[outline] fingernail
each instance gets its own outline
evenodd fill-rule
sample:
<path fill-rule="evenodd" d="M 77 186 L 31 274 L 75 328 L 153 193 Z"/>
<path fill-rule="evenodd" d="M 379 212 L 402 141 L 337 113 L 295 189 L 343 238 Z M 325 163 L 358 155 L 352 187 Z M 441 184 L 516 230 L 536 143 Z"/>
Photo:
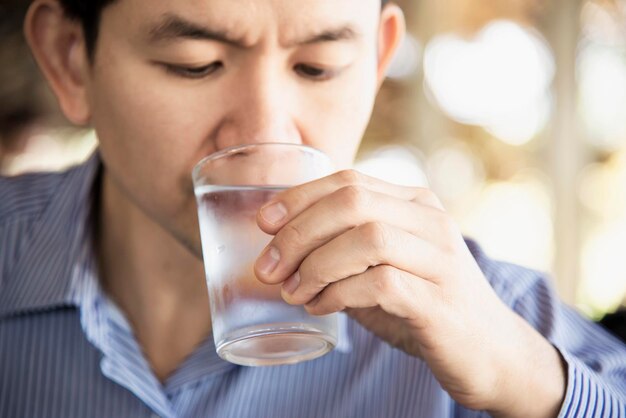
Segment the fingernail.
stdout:
<path fill-rule="evenodd" d="M 291 295 L 298 287 L 300 282 L 300 277 L 299 272 L 296 272 L 285 281 L 282 286 L 283 290 L 287 293 Z"/>
<path fill-rule="evenodd" d="M 278 202 L 279 203 L 272 203 L 265 206 L 261 209 L 261 216 L 268 222 L 272 224 L 276 224 L 283 220 L 287 214 L 287 210 L 282 203 Z"/>
<path fill-rule="evenodd" d="M 276 267 L 280 259 L 280 254 L 278 249 L 272 246 L 265 251 L 265 252 L 257 262 L 257 268 L 260 273 L 266 276 L 272 273 Z"/>

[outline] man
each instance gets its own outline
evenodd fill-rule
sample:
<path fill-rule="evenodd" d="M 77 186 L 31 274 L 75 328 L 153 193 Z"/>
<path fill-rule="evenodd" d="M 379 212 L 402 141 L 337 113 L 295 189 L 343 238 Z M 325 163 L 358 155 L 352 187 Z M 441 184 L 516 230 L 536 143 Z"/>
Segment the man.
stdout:
<path fill-rule="evenodd" d="M 472 417 L 490 414 L 497 417 L 626 416 L 626 349 L 617 341 L 558 302 L 544 278 L 533 272 L 488 260 L 474 244 L 465 242 L 437 199 L 429 190 L 394 186 L 347 170 L 282 193 L 259 212 L 258 227 L 275 236 L 254 267 L 260 281 L 281 284 L 286 302 L 304 305 L 313 315 L 345 310 L 351 318 L 343 326 L 338 349 L 322 358 L 293 366 L 254 368 L 234 366 L 217 358 L 210 336 L 210 324 L 190 170 L 199 159 L 219 149 L 247 142 L 298 142 L 326 151 L 338 167 L 350 167 L 371 112 L 374 97 L 404 30 L 402 13 L 396 6 L 373 0 L 201 0 L 117 0 L 96 2 L 35 0 L 24 23 L 29 44 L 65 115 L 75 124 L 93 124 L 100 140 L 98 153 L 86 164 L 62 174 L 5 179 L 0 184 L 0 416 L 15 416 L 314 417 Z"/>

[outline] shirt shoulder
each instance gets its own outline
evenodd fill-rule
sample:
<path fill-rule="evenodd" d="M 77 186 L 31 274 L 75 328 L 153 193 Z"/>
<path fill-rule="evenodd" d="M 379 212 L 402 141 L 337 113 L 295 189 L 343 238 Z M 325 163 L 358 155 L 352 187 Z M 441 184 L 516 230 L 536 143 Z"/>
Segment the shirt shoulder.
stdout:
<path fill-rule="evenodd" d="M 40 218 L 48 207 L 53 197 L 57 195 L 65 180 L 70 174 L 79 168 L 75 167 L 71 169 L 63 172 L 47 173 L 32 173 L 10 177 L 4 177 L 0 176 L 0 228 L 11 223 L 19 221 L 34 221 Z"/>
<path fill-rule="evenodd" d="M 0 177 L 0 316 L 25 310 L 44 307 L 60 301 L 66 285 L 68 273 L 77 255 L 81 234 L 85 228 L 95 176 L 101 166 L 97 152 L 85 162 L 61 172 L 27 174 L 11 177 Z"/>

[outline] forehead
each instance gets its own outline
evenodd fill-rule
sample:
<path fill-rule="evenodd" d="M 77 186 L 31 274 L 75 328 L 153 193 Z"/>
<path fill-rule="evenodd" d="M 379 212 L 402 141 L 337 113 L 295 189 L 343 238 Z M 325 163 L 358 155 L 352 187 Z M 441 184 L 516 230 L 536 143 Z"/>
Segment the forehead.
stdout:
<path fill-rule="evenodd" d="M 252 43 L 269 33 L 273 33 L 279 42 L 289 42 L 313 31 L 346 26 L 353 27 L 364 34 L 376 32 L 380 13 L 380 0 L 149 0 L 122 0 L 103 10 L 103 18 L 113 18 L 120 24 L 119 29 L 131 30 L 145 33 L 151 31 L 168 16 L 178 16 L 186 20 L 225 31 Z"/>

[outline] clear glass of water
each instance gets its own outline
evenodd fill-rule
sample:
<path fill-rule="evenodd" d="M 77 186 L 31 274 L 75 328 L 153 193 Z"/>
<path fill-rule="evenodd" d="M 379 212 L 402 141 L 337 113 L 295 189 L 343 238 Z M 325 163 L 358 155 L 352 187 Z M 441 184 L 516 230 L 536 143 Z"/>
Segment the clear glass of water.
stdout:
<path fill-rule="evenodd" d="M 257 211 L 273 196 L 286 188 L 320 178 L 331 173 L 332 165 L 328 157 L 316 149 L 299 144 L 257 143 L 224 149 L 203 159 L 194 167 L 193 178 L 198 210 L 205 268 L 211 308 L 213 335 L 218 355 L 225 360 L 241 365 L 256 366 L 291 364 L 320 357 L 333 349 L 337 343 L 337 315 L 315 316 L 309 315 L 302 306 L 292 306 L 283 301 L 280 294 L 280 285 L 265 285 L 256 278 L 253 268 L 256 259 L 272 237 L 261 230 L 256 223 Z"/>

